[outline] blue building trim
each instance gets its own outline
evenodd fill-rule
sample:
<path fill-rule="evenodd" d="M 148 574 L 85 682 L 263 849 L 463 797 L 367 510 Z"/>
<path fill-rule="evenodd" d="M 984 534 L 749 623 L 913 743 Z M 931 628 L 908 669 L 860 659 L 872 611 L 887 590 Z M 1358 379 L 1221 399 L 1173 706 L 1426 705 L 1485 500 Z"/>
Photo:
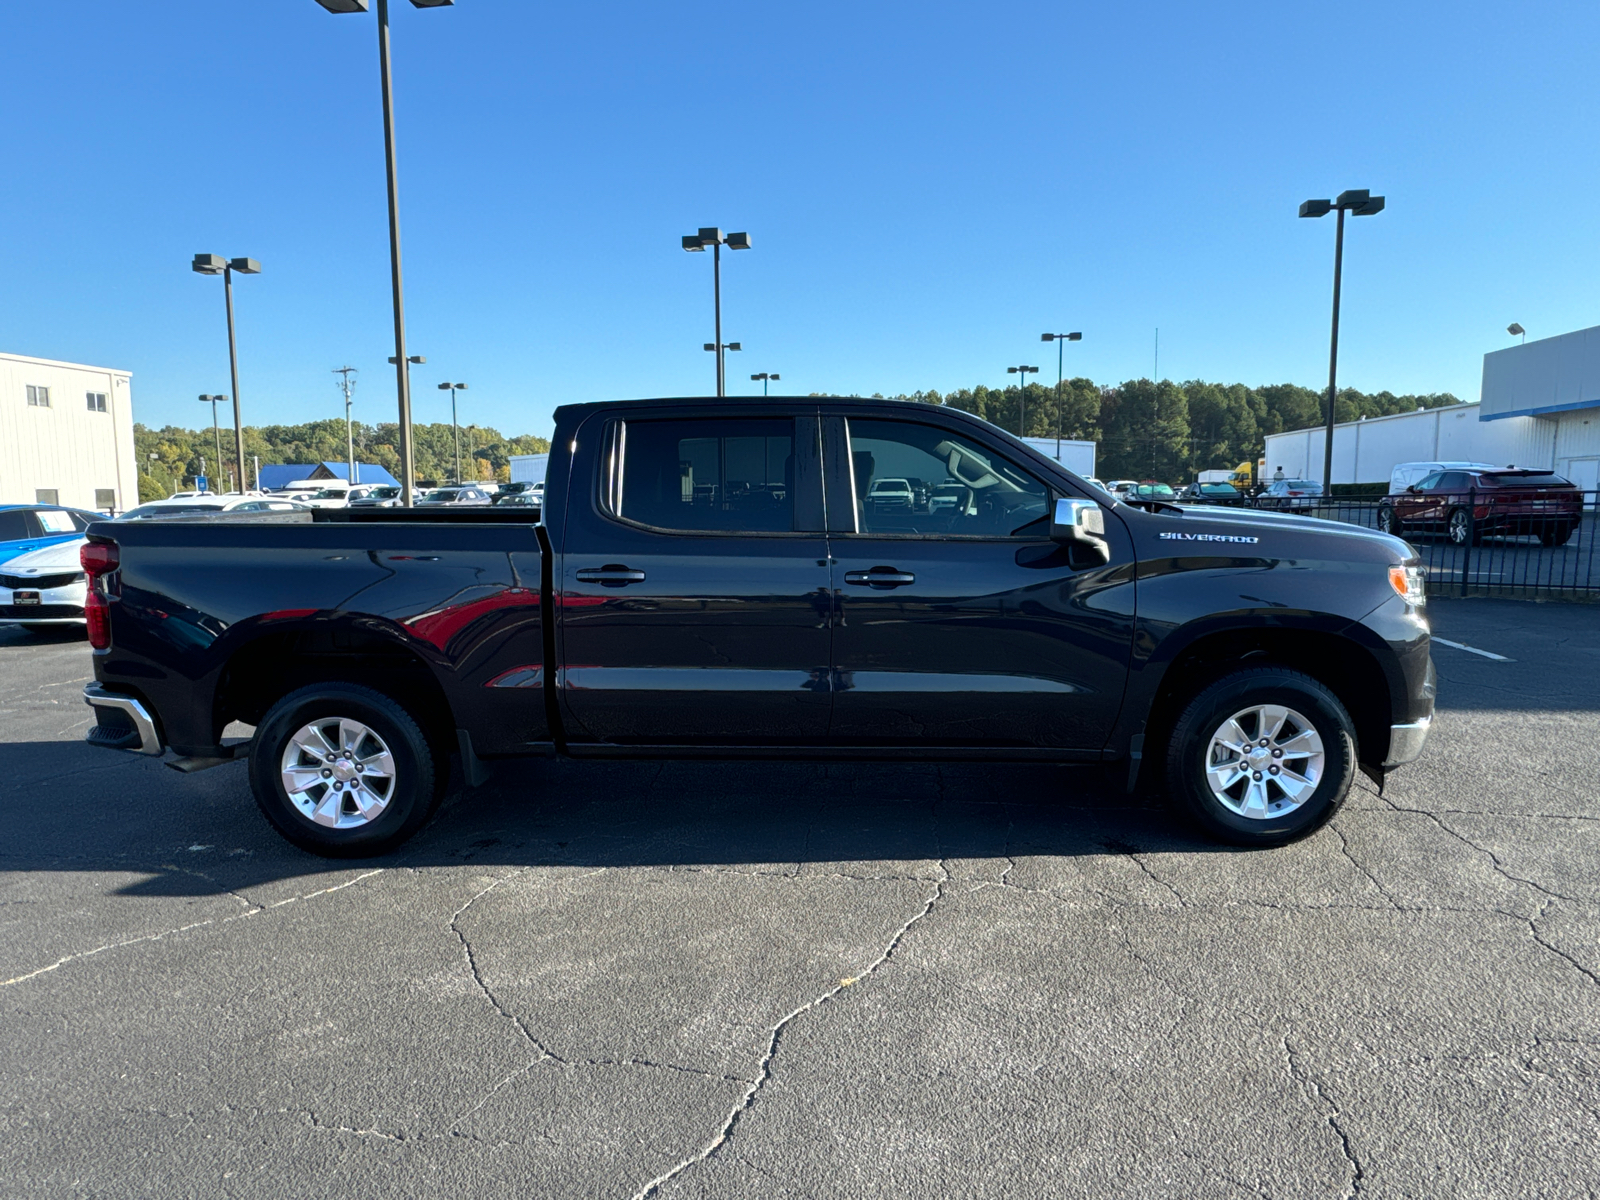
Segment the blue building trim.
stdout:
<path fill-rule="evenodd" d="M 1487 413 L 1480 410 L 1479 418 L 1482 422 L 1522 416 L 1544 416 L 1585 409 L 1600 409 L 1600 398 L 1553 405 L 1538 406 L 1502 412 Z"/>

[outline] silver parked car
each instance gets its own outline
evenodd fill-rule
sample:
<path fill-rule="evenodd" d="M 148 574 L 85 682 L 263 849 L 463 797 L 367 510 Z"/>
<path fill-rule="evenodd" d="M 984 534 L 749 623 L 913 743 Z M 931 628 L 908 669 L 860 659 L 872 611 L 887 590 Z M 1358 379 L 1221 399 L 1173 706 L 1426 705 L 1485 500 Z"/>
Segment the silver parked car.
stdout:
<path fill-rule="evenodd" d="M 437 488 L 425 494 L 417 503 L 417 507 L 463 506 L 485 506 L 492 503 L 490 492 L 475 486 L 463 485 Z"/>

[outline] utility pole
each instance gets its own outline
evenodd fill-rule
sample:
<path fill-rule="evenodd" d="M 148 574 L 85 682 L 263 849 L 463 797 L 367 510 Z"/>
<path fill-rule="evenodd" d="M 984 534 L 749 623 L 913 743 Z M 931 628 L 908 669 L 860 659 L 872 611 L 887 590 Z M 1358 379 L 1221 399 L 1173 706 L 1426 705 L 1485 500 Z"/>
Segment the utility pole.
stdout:
<path fill-rule="evenodd" d="M 353 445 L 352 403 L 351 396 L 355 384 L 349 376 L 358 373 L 358 369 L 348 366 L 338 367 L 331 372 L 342 376 L 338 385 L 341 389 L 344 397 L 347 426 L 348 467 L 347 474 L 347 484 L 354 487 L 359 481 Z"/>

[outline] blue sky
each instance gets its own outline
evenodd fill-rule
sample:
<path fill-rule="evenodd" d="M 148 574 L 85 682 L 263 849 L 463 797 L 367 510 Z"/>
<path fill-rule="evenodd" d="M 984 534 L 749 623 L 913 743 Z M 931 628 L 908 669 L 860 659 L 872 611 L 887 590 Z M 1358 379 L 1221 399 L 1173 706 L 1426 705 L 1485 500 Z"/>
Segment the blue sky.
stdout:
<path fill-rule="evenodd" d="M 473 0 L 426 12 L 394 0 L 395 71 L 409 348 L 430 358 L 415 376 L 417 420 L 449 420 L 445 378 L 469 382 L 462 419 L 543 434 L 560 402 L 712 389 L 710 257 L 682 253 L 678 238 L 704 224 L 752 233 L 754 250 L 724 256 L 724 313 L 733 391 L 752 391 L 750 372 L 780 371 L 786 392 L 892 392 L 1004 382 L 1006 364 L 1056 365 L 1040 331 L 1083 330 L 1067 369 L 1105 383 L 1150 374 L 1157 326 L 1163 377 L 1325 383 L 1334 221 L 1297 221 L 1298 201 L 1360 186 L 1388 196 L 1388 211 L 1349 227 L 1340 382 L 1368 390 L 1477 392 L 1483 352 L 1504 346 L 1513 319 L 1537 338 L 1598 322 L 1594 55 L 1600 15 L 1592 4 L 1396 3 L 1384 6 L 1155 3 L 558 4 Z M 131 369 L 138 420 L 203 425 L 198 393 L 229 390 L 220 281 L 190 274 L 193 252 L 255 256 L 265 273 L 236 283 L 245 422 L 262 425 L 343 414 L 331 367 L 358 366 L 357 416 L 392 421 L 394 395 L 375 17 L 327 15 L 313 0 L 80 0 L 7 5 L 0 23 L 0 350 Z"/>

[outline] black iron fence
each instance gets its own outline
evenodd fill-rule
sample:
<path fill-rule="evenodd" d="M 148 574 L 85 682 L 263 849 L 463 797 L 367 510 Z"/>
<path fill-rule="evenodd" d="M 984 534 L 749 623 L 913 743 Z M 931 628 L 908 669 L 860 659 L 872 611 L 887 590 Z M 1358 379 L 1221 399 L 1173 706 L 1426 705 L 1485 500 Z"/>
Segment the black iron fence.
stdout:
<path fill-rule="evenodd" d="M 1397 535 L 1411 544 L 1427 569 L 1429 594 L 1451 596 L 1486 595 L 1600 600 L 1600 492 L 1583 492 L 1581 509 L 1530 509 L 1526 504 L 1499 505 L 1479 491 L 1459 505 L 1442 505 L 1423 520 L 1400 520 Z M 1297 506 L 1280 510 L 1377 529 L 1390 529 L 1393 517 L 1385 500 L 1370 498 L 1291 498 Z"/>

